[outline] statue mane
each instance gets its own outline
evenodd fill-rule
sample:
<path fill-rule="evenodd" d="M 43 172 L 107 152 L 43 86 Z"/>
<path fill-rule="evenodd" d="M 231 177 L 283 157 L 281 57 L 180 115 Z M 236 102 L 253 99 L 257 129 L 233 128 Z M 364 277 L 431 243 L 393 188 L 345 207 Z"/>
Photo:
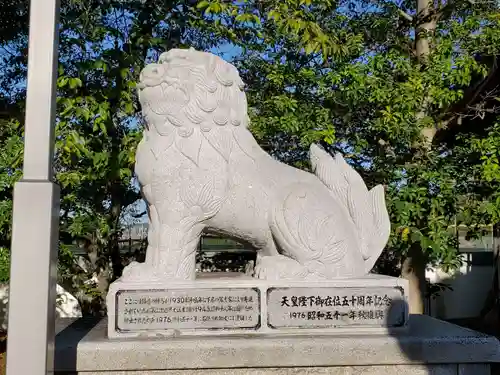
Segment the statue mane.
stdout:
<path fill-rule="evenodd" d="M 202 142 L 206 140 L 228 161 L 234 140 L 232 132 L 238 128 L 248 128 L 247 103 L 243 82 L 234 66 L 215 55 L 193 50 L 174 49 L 160 55 L 158 63 L 146 66 L 141 73 L 139 85 L 139 100 L 149 126 L 154 127 L 157 133 L 162 136 L 173 134 L 175 144 L 180 152 L 197 164 L 199 160 L 199 152 Z"/>

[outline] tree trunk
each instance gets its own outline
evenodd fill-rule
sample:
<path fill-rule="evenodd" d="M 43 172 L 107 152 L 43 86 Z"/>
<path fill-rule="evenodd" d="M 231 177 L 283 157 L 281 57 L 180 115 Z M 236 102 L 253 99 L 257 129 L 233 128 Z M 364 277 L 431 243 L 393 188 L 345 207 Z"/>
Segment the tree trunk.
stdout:
<path fill-rule="evenodd" d="M 430 0 L 417 0 L 417 24 L 415 30 L 415 50 L 418 61 L 422 64 L 422 68 L 425 68 L 430 51 L 430 47 L 429 36 L 436 30 L 437 23 L 435 16 L 431 15 L 432 7 Z M 432 126 L 422 129 L 421 133 L 424 144 L 424 148 L 430 148 L 437 130 L 435 126 Z M 427 113 L 427 107 L 430 101 L 430 96 L 423 97 L 422 105 L 419 112 L 416 115 L 417 121 L 423 120 Z"/>
<path fill-rule="evenodd" d="M 407 256 L 404 260 L 402 266 L 401 276 L 409 281 L 409 311 L 413 314 L 422 314 L 425 312 L 426 284 L 425 273 L 427 265 L 427 260 L 420 245 L 414 243 L 409 250 Z M 433 8 L 433 3 L 429 0 L 417 0 L 417 23 L 415 33 L 416 37 L 415 50 L 418 61 L 422 64 L 422 68 L 425 69 L 427 59 L 430 53 L 430 48 L 429 35 L 435 31 L 436 25 L 436 17 L 432 14 Z M 436 133 L 436 127 L 432 125 L 430 127 L 424 128 L 421 132 L 423 144 L 417 146 L 418 150 L 415 155 L 424 154 L 432 147 L 433 139 Z M 422 105 L 416 116 L 417 121 L 421 121 L 427 114 L 427 107 L 430 101 L 430 97 L 423 97 Z"/>
<path fill-rule="evenodd" d="M 119 245 L 119 241 L 118 237 L 114 235 L 109 245 L 110 247 L 110 257 L 112 265 L 112 269 L 113 273 L 112 280 L 115 280 L 121 276 L 124 268 L 122 261 L 122 257 L 121 257 Z"/>
<path fill-rule="evenodd" d="M 421 248 L 418 244 L 413 244 L 402 264 L 401 276 L 409 281 L 409 312 L 412 314 L 423 314 L 425 311 L 426 285 L 425 271 L 426 271 L 427 262 Z"/>
<path fill-rule="evenodd" d="M 428 34 L 433 32 L 435 28 L 435 22 L 429 18 L 430 16 L 432 3 L 428 0 L 417 0 L 417 15 L 418 23 L 416 27 L 416 52 L 417 58 L 421 61 L 425 60 L 428 56 L 430 52 L 430 48 L 429 43 Z"/>

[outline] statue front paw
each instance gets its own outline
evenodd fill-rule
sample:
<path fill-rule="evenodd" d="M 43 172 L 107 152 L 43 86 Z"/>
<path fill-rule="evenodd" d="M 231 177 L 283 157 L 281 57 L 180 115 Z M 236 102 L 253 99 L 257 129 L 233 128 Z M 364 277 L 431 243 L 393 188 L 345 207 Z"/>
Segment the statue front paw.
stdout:
<path fill-rule="evenodd" d="M 139 282 L 143 281 L 150 282 L 159 279 L 158 271 L 153 267 L 145 263 L 141 263 L 134 261 L 127 265 L 124 269 L 121 276 L 120 280 L 130 282 Z"/>
<path fill-rule="evenodd" d="M 309 271 L 294 259 L 281 255 L 275 256 L 266 256 L 258 257 L 254 272 L 254 277 L 259 279 L 276 281 L 279 280 L 305 280 L 309 275 Z"/>

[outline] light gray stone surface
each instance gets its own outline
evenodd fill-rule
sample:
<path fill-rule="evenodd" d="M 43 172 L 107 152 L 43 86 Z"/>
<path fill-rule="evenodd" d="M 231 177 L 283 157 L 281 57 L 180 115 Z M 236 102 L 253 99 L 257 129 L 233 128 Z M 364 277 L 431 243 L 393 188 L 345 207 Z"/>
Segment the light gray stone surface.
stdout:
<path fill-rule="evenodd" d="M 380 288 L 367 286 L 363 288 L 341 287 L 337 288 L 327 287 L 314 287 L 292 288 L 288 287 L 276 288 L 268 288 L 267 295 L 268 325 L 274 328 L 322 328 L 336 326 L 360 327 L 369 326 L 403 326 L 406 322 L 406 303 L 392 304 L 396 300 L 404 301 L 406 297 L 402 288 L 396 287 L 390 287 Z"/>
<path fill-rule="evenodd" d="M 236 68 L 213 54 L 193 50 L 173 49 L 161 55 L 157 64 L 148 64 L 141 73 L 138 85 L 139 99 L 147 125 L 136 153 L 136 172 L 149 212 L 148 246 L 145 263 L 132 262 L 123 272 L 122 280 L 160 280 L 167 281 L 195 279 L 195 253 L 201 233 L 206 230 L 236 237 L 254 246 L 260 253 L 256 263 L 254 276 L 261 279 L 321 280 L 342 277 L 362 277 L 370 271 L 386 245 L 390 232 L 389 216 L 386 207 L 383 187 L 379 184 L 369 191 L 360 175 L 339 154 L 333 157 L 316 145 L 311 146 L 310 157 L 314 173 L 293 168 L 274 159 L 260 147 L 248 129 L 247 103 L 243 83 Z"/>
<path fill-rule="evenodd" d="M 220 329 L 257 329 L 260 323 L 260 297 L 258 288 L 189 288 L 187 289 L 128 290 L 122 290 L 116 293 L 116 329 L 122 332 L 131 331 L 139 332 L 155 330 L 169 330 L 176 329 L 180 330 L 203 329 L 209 330 Z"/>
<path fill-rule="evenodd" d="M 454 364 L 479 364 L 500 361 L 500 348 L 498 339 L 425 316 L 410 316 L 409 332 L 403 335 L 398 333 L 381 334 L 319 335 L 276 336 L 258 337 L 246 335 L 235 337 L 184 337 L 165 339 L 137 339 L 111 340 L 106 337 L 107 323 L 104 319 L 95 325 L 90 321 L 59 320 L 56 344 L 56 370 L 88 372 L 111 371 L 192 370 L 198 369 L 277 368 L 311 367 L 421 365 Z"/>
<path fill-rule="evenodd" d="M 236 273 L 217 278 L 209 277 L 191 281 L 163 283 L 153 282 L 128 282 L 121 280 L 112 284 L 107 294 L 108 318 L 108 337 L 113 338 L 127 338 L 143 336 L 238 335 L 298 334 L 318 334 L 387 333 L 387 329 L 405 329 L 408 317 L 406 296 L 407 280 L 379 275 L 369 275 L 364 277 L 321 281 L 295 281 L 285 280 L 277 281 L 259 280 L 243 274 Z"/>
<path fill-rule="evenodd" d="M 359 366 L 325 367 L 293 368 L 237 369 L 213 369 L 191 370 L 182 370 L 138 371 L 99 372 L 83 373 L 86 375 L 457 375 L 457 365 L 433 365 L 429 366 L 421 365 L 395 365 L 393 366 Z M 473 374 L 476 375 L 487 375 L 483 373 Z"/>
<path fill-rule="evenodd" d="M 61 318 L 77 318 L 82 316 L 81 308 L 77 299 L 71 294 L 64 289 L 61 285 L 57 284 L 56 287 L 56 317 Z M 9 299 L 9 284 L 0 284 L 0 328 L 7 331 L 8 323 L 8 313 L 7 315 Z M 30 310 L 30 314 L 32 310 L 31 305 L 25 305 L 25 308 Z M 25 300 L 31 298 L 32 295 L 25 297 Z"/>

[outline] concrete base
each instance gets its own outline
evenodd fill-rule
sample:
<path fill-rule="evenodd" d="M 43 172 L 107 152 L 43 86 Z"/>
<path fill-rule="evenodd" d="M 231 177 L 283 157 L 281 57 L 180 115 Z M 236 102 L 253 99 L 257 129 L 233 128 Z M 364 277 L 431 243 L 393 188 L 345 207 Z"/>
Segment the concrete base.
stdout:
<path fill-rule="evenodd" d="M 500 361 L 500 347 L 497 339 L 426 316 L 411 316 L 407 333 L 372 334 L 351 336 L 343 335 L 263 336 L 199 337 L 184 337 L 164 339 L 135 339 L 111 340 L 106 337 L 107 325 L 106 318 L 100 321 L 63 319 L 59 321 L 56 342 L 56 374 L 115 375 L 271 375 L 373 375 L 377 374 L 392 375 L 419 374 L 424 375 L 489 375 L 489 363 Z"/>
<path fill-rule="evenodd" d="M 128 371 L 96 372 L 84 373 L 87 375 L 490 375 L 490 370 L 489 365 L 457 365 L 403 365 L 381 366 L 354 366 L 332 367 L 283 368 L 247 369 L 212 369 L 190 370 L 176 370 Z"/>

